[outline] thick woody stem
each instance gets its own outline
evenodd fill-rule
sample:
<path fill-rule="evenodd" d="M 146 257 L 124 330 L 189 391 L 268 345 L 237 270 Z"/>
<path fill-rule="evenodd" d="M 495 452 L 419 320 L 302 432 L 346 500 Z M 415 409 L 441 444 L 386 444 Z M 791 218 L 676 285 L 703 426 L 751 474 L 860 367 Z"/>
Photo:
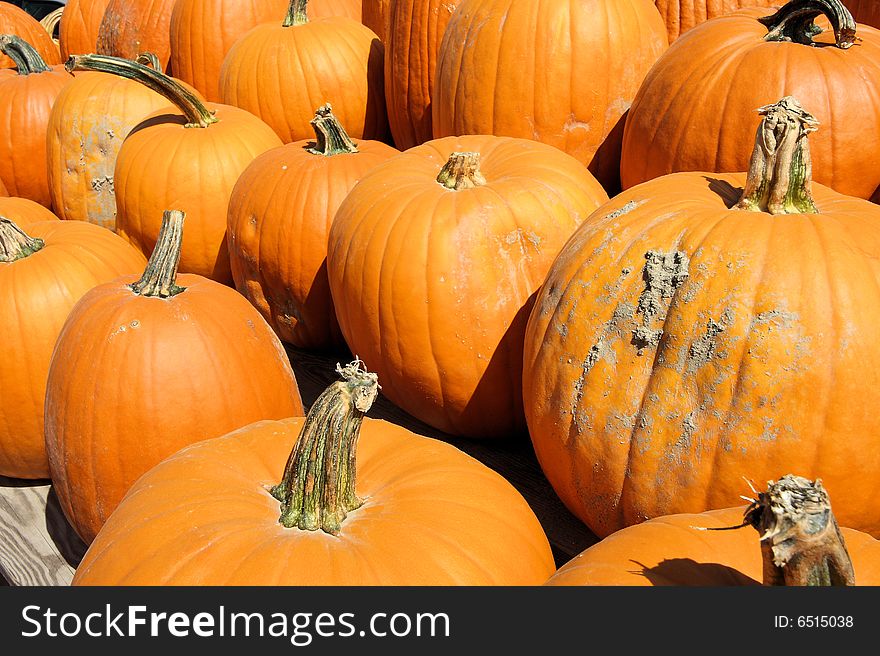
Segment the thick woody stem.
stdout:
<path fill-rule="evenodd" d="M 851 14 L 840 0 L 792 0 L 772 15 L 757 19 L 769 29 L 765 41 L 787 41 L 807 45 L 813 45 L 813 36 L 823 31 L 814 24 L 814 19 L 823 14 L 828 18 L 835 35 L 836 48 L 846 49 L 852 46 L 858 38 L 856 34 L 856 23 Z"/>
<path fill-rule="evenodd" d="M 45 62 L 37 51 L 28 43 L 15 34 L 2 34 L 0 37 L 0 51 L 12 59 L 16 66 L 19 75 L 27 75 L 36 73 L 49 72 L 51 69 Z"/>
<path fill-rule="evenodd" d="M 162 223 L 156 244 L 141 279 L 129 286 L 139 296 L 169 298 L 182 292 L 186 289 L 176 284 L 177 271 L 181 254 L 183 233 L 184 213 L 178 210 L 164 211 Z"/>
<path fill-rule="evenodd" d="M 306 150 L 317 155 L 331 156 L 341 154 L 358 152 L 357 146 L 351 139 L 337 118 L 332 112 L 331 104 L 327 103 L 317 110 L 315 116 L 310 122 L 316 134 L 316 145 Z"/>
<path fill-rule="evenodd" d="M 30 237 L 12 221 L 0 216 L 0 263 L 9 263 L 27 257 L 43 248 L 45 242 L 41 239 Z"/>
<path fill-rule="evenodd" d="M 288 27 L 302 25 L 308 23 L 307 10 L 308 0 L 291 0 L 289 4 L 287 14 L 283 23 L 283 27 Z"/>
<path fill-rule="evenodd" d="M 437 177 L 437 182 L 447 188 L 456 191 L 485 185 L 486 181 L 479 168 L 480 156 L 479 152 L 453 152 Z"/>

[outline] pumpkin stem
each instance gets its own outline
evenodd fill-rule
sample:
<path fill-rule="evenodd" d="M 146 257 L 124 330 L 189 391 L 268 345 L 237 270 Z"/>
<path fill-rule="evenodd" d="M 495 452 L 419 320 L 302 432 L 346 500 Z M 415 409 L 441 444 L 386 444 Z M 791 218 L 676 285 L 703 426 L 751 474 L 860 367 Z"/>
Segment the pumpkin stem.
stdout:
<path fill-rule="evenodd" d="M 281 515 L 279 521 L 284 527 L 312 531 L 320 529 L 330 534 L 337 535 L 348 512 L 360 507 L 363 502 L 355 494 L 356 460 L 357 443 L 362 419 L 376 398 L 379 388 L 376 374 L 368 372 L 360 360 L 356 360 L 345 367 L 337 366 L 337 371 L 343 379 L 332 383 L 311 406 L 299 436 L 287 462 L 281 483 L 273 487 L 270 492 L 281 504 Z"/>
<path fill-rule="evenodd" d="M 814 19 L 824 13 L 834 30 L 836 47 L 843 49 L 851 47 L 858 38 L 856 34 L 856 23 L 851 14 L 840 0 L 793 0 L 782 6 L 775 14 L 757 19 L 768 28 L 768 33 L 765 37 L 765 41 L 787 41 L 807 45 L 813 45 L 812 37 L 823 31 L 813 23 Z"/>
<path fill-rule="evenodd" d="M 318 155 L 330 156 L 347 153 L 357 153 L 358 149 L 332 111 L 331 105 L 328 103 L 319 108 L 310 123 L 316 133 L 316 142 L 315 146 L 307 148 L 308 152 Z"/>
<path fill-rule="evenodd" d="M 476 152 L 453 152 L 437 177 L 437 182 L 449 189 L 456 191 L 485 185 L 486 181 L 479 168 L 480 154 Z"/>
<path fill-rule="evenodd" d="M 0 216 L 0 263 L 9 263 L 27 257 L 43 248 L 44 243 L 42 239 L 31 237 L 22 230 L 12 221 Z"/>
<path fill-rule="evenodd" d="M 15 34 L 2 34 L 0 37 L 0 51 L 12 59 L 16 66 L 19 75 L 27 75 L 37 73 L 47 72 L 51 70 L 37 51 L 28 43 Z"/>
<path fill-rule="evenodd" d="M 854 586 L 855 582 L 853 567 L 844 540 L 832 511 L 829 498 L 819 479 L 814 482 L 798 476 L 786 475 L 777 482 L 769 481 L 767 492 L 762 492 L 746 511 L 743 518 L 761 534 L 764 585 L 807 586 Z"/>
<path fill-rule="evenodd" d="M 758 109 L 758 113 L 764 117 L 758 127 L 743 193 L 735 207 L 739 209 L 777 214 L 806 213 L 818 213 L 811 192 L 811 160 L 807 135 L 817 130 L 819 123 L 813 116 L 805 111 L 794 97 L 788 96 L 778 102 Z"/>
<path fill-rule="evenodd" d="M 170 77 L 139 63 L 122 58 L 105 55 L 89 54 L 71 56 L 65 64 L 66 71 L 83 70 L 98 71 L 117 75 L 134 80 L 155 91 L 167 99 L 183 113 L 187 119 L 186 128 L 196 127 L 205 128 L 218 121 L 214 115 L 196 95 Z"/>
<path fill-rule="evenodd" d="M 287 13 L 282 27 L 288 27 L 302 25 L 308 23 L 307 10 L 308 0 L 291 0 L 289 4 Z"/>
<path fill-rule="evenodd" d="M 147 51 L 140 53 L 136 56 L 135 61 L 137 63 L 145 66 L 161 73 L 163 72 L 162 65 L 157 55 L 152 52 Z"/>
<path fill-rule="evenodd" d="M 184 212 L 177 210 L 166 210 L 163 214 L 162 223 L 156 244 L 152 252 L 145 271 L 138 281 L 130 285 L 131 290 L 141 296 L 150 297 L 169 298 L 182 292 L 186 289 L 176 285 L 176 278 L 181 252 L 183 234 Z"/>

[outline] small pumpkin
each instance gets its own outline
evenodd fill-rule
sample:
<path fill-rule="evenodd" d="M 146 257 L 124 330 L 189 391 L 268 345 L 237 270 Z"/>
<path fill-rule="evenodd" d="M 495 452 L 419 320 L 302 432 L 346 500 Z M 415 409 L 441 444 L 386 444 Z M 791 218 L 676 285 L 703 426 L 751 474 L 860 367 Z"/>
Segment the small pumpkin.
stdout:
<path fill-rule="evenodd" d="M 168 458 L 141 478 L 109 519 L 77 568 L 73 585 L 537 585 L 555 570 L 550 548 L 540 524 L 521 495 L 497 473 L 448 444 L 414 434 L 397 425 L 363 417 L 378 393 L 377 378 L 355 363 L 339 368 L 342 380 L 332 383 L 313 405 L 307 417 L 258 422 L 224 436 L 192 445 Z"/>
<path fill-rule="evenodd" d="M 62 60 L 66 60 L 70 55 L 93 53 L 96 49 L 100 25 L 110 0 L 68 0 L 63 11 L 59 28 L 59 44 Z"/>
<path fill-rule="evenodd" d="M 19 7 L 8 2 L 0 2 L 0 34 L 10 34 L 15 35 L 31 45 L 39 54 L 41 59 L 48 65 L 60 64 L 61 60 L 58 47 L 53 41 L 51 37 L 35 18 Z M 7 55 L 0 53 L 0 69 L 15 67 L 18 63 Z"/>
<path fill-rule="evenodd" d="M 141 278 L 129 275 L 94 288 L 75 305 L 60 333 L 50 365 L 45 398 L 45 434 L 51 477 L 64 513 L 82 539 L 89 544 L 134 481 L 158 462 L 186 445 L 220 435 L 255 421 L 304 414 L 296 382 L 282 345 L 258 312 L 235 290 L 198 275 L 177 274 L 184 216 L 180 211 L 165 212 L 159 241 Z"/>
<path fill-rule="evenodd" d="M 170 37 L 170 29 L 171 13 L 177 0 L 111 0 L 106 8 L 99 27 L 95 53 L 134 60 L 140 52 L 152 52 L 158 57 L 163 72 L 168 65 L 171 50 Z M 94 50 L 89 50 L 78 54 L 90 54 Z"/>

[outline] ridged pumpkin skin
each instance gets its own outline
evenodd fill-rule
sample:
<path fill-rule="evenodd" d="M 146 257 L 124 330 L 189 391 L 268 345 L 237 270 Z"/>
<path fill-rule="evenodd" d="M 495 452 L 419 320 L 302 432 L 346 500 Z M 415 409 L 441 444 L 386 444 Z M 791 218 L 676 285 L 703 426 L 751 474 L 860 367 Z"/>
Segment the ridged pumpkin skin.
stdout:
<path fill-rule="evenodd" d="M 389 29 L 385 42 L 385 94 L 389 123 L 395 145 L 403 150 L 433 139 L 432 112 L 431 101 L 439 49 L 444 32 L 453 12 L 461 0 L 397 0 L 388 10 Z"/>
<path fill-rule="evenodd" d="M 782 96 L 793 95 L 818 118 L 822 128 L 811 137 L 813 179 L 840 192 L 869 199 L 880 183 L 880 121 L 869 119 L 877 113 L 877 99 L 880 95 L 880 31 L 859 24 L 856 35 L 863 39 L 851 48 L 813 47 L 796 43 L 763 41 L 768 29 L 756 19 L 774 13 L 769 9 L 746 9 L 696 26 L 671 46 L 646 78 L 630 110 L 624 133 L 621 161 L 621 181 L 624 189 L 668 173 L 683 171 L 737 172 L 747 170 L 749 153 L 741 146 L 752 141 L 754 108 L 776 101 Z M 827 32 L 815 38 L 820 43 L 833 43 L 833 33 Z"/>
<path fill-rule="evenodd" d="M 228 435 L 191 446 L 175 454 L 140 479 L 108 521 L 77 569 L 73 585 L 539 585 L 555 570 L 548 542 L 534 514 L 518 492 L 500 475 L 446 443 L 416 435 L 397 425 L 365 417 L 358 446 L 357 491 L 365 505 L 349 513 L 338 536 L 283 527 L 279 522 L 279 504 L 265 489 L 279 482 L 284 464 L 303 422 L 301 418 L 259 422 Z"/>
<path fill-rule="evenodd" d="M 463 134 L 493 134 L 533 139 L 555 146 L 585 163 L 610 194 L 617 190 L 623 117 L 650 67 L 667 46 L 666 29 L 655 6 L 648 0 L 551 0 L 538 3 L 513 0 L 462 0 L 449 22 L 440 46 L 432 102 L 433 133 L 435 138 Z"/>
<path fill-rule="evenodd" d="M 86 221 L 115 231 L 117 213 L 114 174 L 117 155 L 127 134 L 149 114 L 169 104 L 163 97 L 137 82 L 104 73 L 82 71 L 62 90 L 53 106 L 48 125 L 48 182 L 52 206 L 62 219 Z"/>
<path fill-rule="evenodd" d="M 880 28 L 880 4 L 873 0 L 846 0 L 845 4 L 857 22 L 877 28 Z"/>
<path fill-rule="evenodd" d="M 65 514 L 82 539 L 89 543 L 133 482 L 151 467 L 187 444 L 224 434 L 258 420 L 304 414 L 295 379 L 283 347 L 255 309 L 235 290 L 193 274 L 180 274 L 176 282 L 186 290 L 168 299 L 138 296 L 127 286 L 138 278 L 131 275 L 93 289 L 74 307 L 59 337 L 49 373 L 45 405 L 46 443 L 53 482 Z"/>
<path fill-rule="evenodd" d="M 49 66 L 62 63 L 58 47 L 46 31 L 36 19 L 19 7 L 8 2 L 0 2 L 0 34 L 16 34 L 34 47 Z M 15 67 L 13 60 L 0 52 L 0 69 Z"/>
<path fill-rule="evenodd" d="M 786 0 L 654 0 L 655 4 L 661 15 L 667 27 L 668 40 L 670 44 L 682 34 L 699 24 L 713 18 L 731 13 L 745 7 L 780 7 Z"/>
<path fill-rule="evenodd" d="M 4 400 L 0 414 L 0 475 L 18 478 L 49 478 L 49 472 L 43 433 L 43 405 L 50 362 L 56 340 L 69 313 L 78 300 L 91 289 L 127 273 L 135 273 L 143 269 L 146 260 L 139 252 L 113 233 L 91 225 L 54 220 L 33 222 L 17 221 L 13 212 L 6 212 L 6 202 L 20 199 L 0 198 L 0 216 L 11 219 L 30 236 L 43 239 L 46 244 L 39 251 L 10 263 L 0 263 L 0 330 L 4 336 L 4 356 L 0 361 L 0 395 Z"/>
<path fill-rule="evenodd" d="M 541 466 L 562 501 L 599 536 L 655 516 L 733 506 L 742 492 L 743 476 L 756 481 L 773 479 L 781 463 L 812 478 L 820 477 L 834 500 L 839 524 L 880 535 L 880 510 L 874 500 L 880 491 L 880 450 L 872 428 L 880 401 L 880 353 L 875 338 L 880 312 L 880 268 L 880 206 L 813 184 L 813 196 L 820 213 L 779 215 L 732 209 L 746 178 L 743 174 L 678 173 L 628 189 L 595 212 L 562 250 L 537 298 L 526 330 L 523 389 L 528 427 Z"/>
<path fill-rule="evenodd" d="M 699 514 L 680 514 L 661 517 L 619 531 L 587 549 L 562 567 L 547 581 L 546 585 L 635 586 L 723 586 L 758 585 L 762 580 L 762 560 L 758 534 L 751 526 L 735 530 L 711 532 L 699 531 L 692 527 L 711 527 L 716 528 L 736 526 L 742 523 L 744 507 L 709 511 Z M 841 526 L 841 531 L 854 567 L 857 585 L 880 585 L 880 543 L 868 534 Z"/>
<path fill-rule="evenodd" d="M 70 55 L 91 53 L 96 51 L 99 28 L 105 12 L 111 0 L 68 0 L 63 11 L 59 27 L 59 46 L 62 59 L 66 60 Z"/>
<path fill-rule="evenodd" d="M 362 0 L 362 13 L 361 22 L 375 33 L 384 44 L 386 41 L 386 24 L 390 10 L 392 0 Z"/>
<path fill-rule="evenodd" d="M 58 217 L 51 211 L 44 206 L 25 198 L 6 196 L 2 193 L 2 187 L 0 187 L 0 217 L 8 219 L 12 221 L 17 225 L 22 228 L 33 223 L 44 221 L 57 221 Z"/>
<path fill-rule="evenodd" d="M 236 42 L 224 60 L 220 76 L 220 94 L 223 102 L 252 112 L 272 127 L 284 143 L 309 139 L 314 135 L 309 123 L 316 108 L 326 103 L 333 105 L 334 112 L 353 138 L 384 140 L 388 133 L 383 77 L 383 46 L 375 34 L 359 22 L 350 18 L 333 16 L 322 18 L 311 18 L 306 23 L 283 28 L 281 21 L 257 26 Z"/>
<path fill-rule="evenodd" d="M 327 241 L 334 215 L 347 194 L 366 173 L 399 152 L 381 141 L 357 140 L 357 152 L 326 156 L 308 151 L 316 143 L 312 140 L 292 143 L 269 151 L 258 157 L 243 173 L 236 184 L 229 203 L 228 224 L 230 262 L 236 287 L 262 314 L 282 340 L 302 348 L 324 349 L 345 345 L 336 319 L 326 271 Z"/>
<path fill-rule="evenodd" d="M 327 270 L 339 325 L 350 349 L 378 374 L 384 395 L 417 418 L 448 433 L 477 437 L 508 437 L 524 428 L 521 395 L 522 337 L 531 302 L 557 252 L 580 223 L 607 197 L 599 184 L 577 160 L 545 144 L 516 138 L 472 135 L 435 140 L 409 150 L 376 167 L 359 182 L 342 203 L 330 229 Z M 485 185 L 453 191 L 436 180 L 453 151 L 478 152 Z"/>
<path fill-rule="evenodd" d="M 153 52 L 158 58 L 163 70 L 168 66 L 171 48 L 170 39 L 171 12 L 177 0 L 110 0 L 100 23 L 97 40 L 96 53 L 132 59 L 142 52 Z"/>

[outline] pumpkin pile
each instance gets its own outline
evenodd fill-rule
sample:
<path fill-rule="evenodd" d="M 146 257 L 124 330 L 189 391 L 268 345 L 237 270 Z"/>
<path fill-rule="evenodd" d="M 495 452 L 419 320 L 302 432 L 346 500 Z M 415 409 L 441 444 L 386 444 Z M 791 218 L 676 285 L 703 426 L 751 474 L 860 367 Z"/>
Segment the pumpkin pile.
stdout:
<path fill-rule="evenodd" d="M 51 480 L 68 523 L 89 547 L 72 582 L 83 585 L 870 585 L 880 581 L 880 438 L 874 422 L 880 406 L 880 106 L 880 19 L 876 3 L 853 0 L 730 1 L 694 0 L 271 0 L 71 0 L 61 14 L 57 41 L 24 11 L 0 1 L 0 425 L 0 476 Z M 454 447 L 466 440 L 530 443 L 551 490 L 599 541 L 568 563 L 551 550 L 552 532 L 508 478 Z M 289 355 L 312 351 L 337 362 L 336 379 L 306 409 Z M 448 441 L 367 416 L 380 393 L 387 402 Z M 744 480 L 768 481 L 742 508 Z"/>

